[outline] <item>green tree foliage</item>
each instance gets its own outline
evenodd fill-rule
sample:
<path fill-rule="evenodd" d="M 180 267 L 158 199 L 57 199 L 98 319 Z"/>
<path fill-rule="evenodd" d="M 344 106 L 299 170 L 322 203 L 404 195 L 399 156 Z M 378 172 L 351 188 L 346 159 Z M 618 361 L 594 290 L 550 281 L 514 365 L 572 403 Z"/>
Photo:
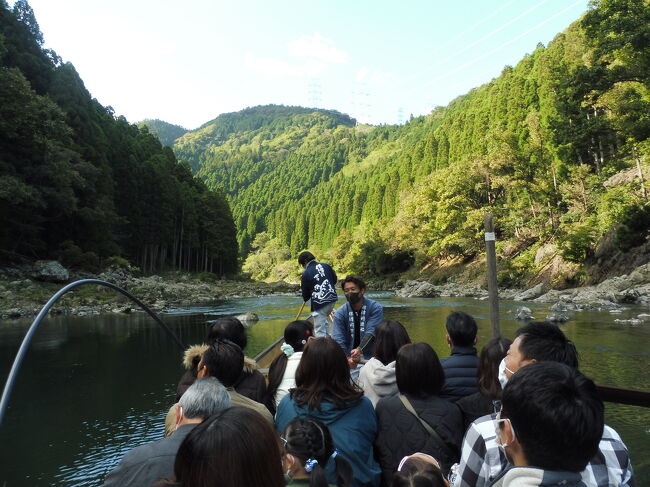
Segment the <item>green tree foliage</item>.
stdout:
<path fill-rule="evenodd" d="M 650 154 L 650 106 L 648 70 L 650 3 L 639 0 L 603 0 L 593 3 L 588 13 L 545 46 L 541 45 L 514 66 L 506 66 L 499 77 L 423 117 L 413 118 L 403 126 L 360 126 L 338 113 L 292 107 L 257 107 L 221 116 L 177 140 L 173 148 L 180 160 L 186 161 L 210 188 L 223 190 L 231 203 L 241 251 L 245 257 L 261 232 L 293 255 L 306 248 L 331 257 L 338 269 L 379 274 L 395 267 L 391 256 L 415 256 L 418 263 L 441 258 L 470 259 L 483 250 L 483 215 L 489 211 L 495 214 L 499 241 L 512 242 L 519 253 L 541 242 L 558 242 L 568 259 L 584 262 L 601 236 L 644 203 L 638 185 L 607 189 L 603 184 L 612 175 L 647 159 Z"/>
<path fill-rule="evenodd" d="M 171 149 L 161 147 L 160 142 L 146 130 L 130 124 L 122 117 L 116 119 L 111 109 L 101 106 L 88 92 L 73 66 L 62 62 L 54 52 L 41 49 L 43 40 L 32 10 L 26 1 L 18 0 L 11 12 L 5 3 L 0 4 L 0 216 L 3 222 L 0 232 L 0 259 L 4 262 L 21 259 L 60 258 L 70 265 L 95 270 L 108 256 L 123 255 L 148 272 L 169 268 L 177 268 L 226 274 L 237 271 L 238 255 L 235 228 L 228 203 L 222 194 L 208 190 L 201 180 L 194 179 L 188 166 L 179 164 Z"/>
<path fill-rule="evenodd" d="M 171 147 L 177 139 L 187 132 L 187 129 L 181 126 L 172 124 L 158 119 L 146 119 L 138 123 L 138 126 L 142 128 L 146 127 L 150 132 L 157 136 L 162 145 L 165 146 Z"/>

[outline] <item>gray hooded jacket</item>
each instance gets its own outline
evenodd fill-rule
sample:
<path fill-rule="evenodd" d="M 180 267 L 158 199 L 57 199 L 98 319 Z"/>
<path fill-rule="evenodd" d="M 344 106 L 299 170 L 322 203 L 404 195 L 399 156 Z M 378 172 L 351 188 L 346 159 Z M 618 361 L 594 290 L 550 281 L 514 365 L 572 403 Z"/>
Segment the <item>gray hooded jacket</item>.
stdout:
<path fill-rule="evenodd" d="M 358 384 L 364 390 L 364 395 L 370 399 L 374 408 L 380 398 L 393 396 L 399 393 L 397 388 L 395 366 L 395 361 L 385 365 L 380 361 L 373 357 L 362 367 L 359 375 Z"/>

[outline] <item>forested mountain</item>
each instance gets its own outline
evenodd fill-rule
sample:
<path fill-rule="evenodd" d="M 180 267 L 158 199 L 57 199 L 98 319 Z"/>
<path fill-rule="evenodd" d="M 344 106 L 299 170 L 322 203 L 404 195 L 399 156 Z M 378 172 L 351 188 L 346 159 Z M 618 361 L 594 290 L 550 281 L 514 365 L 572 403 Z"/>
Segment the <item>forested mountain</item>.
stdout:
<path fill-rule="evenodd" d="M 162 145 L 171 147 L 176 139 L 177 139 L 188 131 L 184 127 L 166 122 L 158 119 L 146 119 L 136 124 L 140 127 L 145 127 L 159 139 Z"/>
<path fill-rule="evenodd" d="M 537 249 L 545 243 L 556 243 L 566 261 L 585 263 L 601 237 L 613 231 L 615 244 L 623 250 L 647 241 L 649 215 L 647 189 L 637 177 L 624 184 L 603 184 L 615 173 L 638 166 L 641 175 L 650 154 L 650 4 L 643 0 L 603 0 L 593 2 L 585 16 L 561 33 L 547 47 L 540 45 L 514 67 L 507 66 L 499 77 L 423 117 L 413 119 L 404 126 L 354 126 L 353 121 L 337 113 L 289 107 L 259 107 L 223 116 L 178 139 L 173 147 L 178 158 L 190 164 L 209 187 L 224 190 L 230 199 L 243 253 L 254 248 L 246 267 L 258 277 L 269 277 L 269 269 L 307 247 L 340 268 L 373 275 L 403 269 L 415 259 L 421 266 L 439 259 L 469 259 L 482 251 L 482 218 L 487 211 L 495 214 L 502 266 L 501 283 L 511 284 L 545 264 L 534 260 Z"/>
<path fill-rule="evenodd" d="M 159 141 L 146 130 L 130 124 L 122 117 L 115 117 L 111 108 L 102 106 L 90 95 L 73 66 L 63 62 L 56 52 L 42 48 L 43 38 L 32 10 L 26 1 L 18 0 L 11 11 L 5 0 L 0 0 L 0 219 L 0 259 L 3 263 L 56 257 L 69 265 L 87 269 L 97 268 L 103 259 L 112 256 L 126 257 L 146 271 L 175 268 L 225 273 L 237 270 L 237 243 L 230 209 L 223 195 L 207 189 L 203 182 L 193 178 L 189 167 L 178 163 L 171 149 L 162 147 Z"/>

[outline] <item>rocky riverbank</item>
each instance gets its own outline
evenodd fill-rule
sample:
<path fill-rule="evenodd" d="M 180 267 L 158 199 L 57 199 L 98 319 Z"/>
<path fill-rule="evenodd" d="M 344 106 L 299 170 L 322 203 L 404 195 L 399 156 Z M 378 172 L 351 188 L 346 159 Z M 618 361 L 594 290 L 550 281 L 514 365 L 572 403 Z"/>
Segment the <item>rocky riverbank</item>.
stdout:
<path fill-rule="evenodd" d="M 249 297 L 274 294 L 298 294 L 299 285 L 282 282 L 272 283 L 257 282 L 248 280 L 218 280 L 205 275 L 195 276 L 184 273 L 175 273 L 162 276 L 138 276 L 124 269 L 111 268 L 98 275 L 82 274 L 72 274 L 58 265 L 50 263 L 49 268 L 44 275 L 36 270 L 36 265 L 29 267 L 6 269 L 0 269 L 0 319 L 12 319 L 36 315 L 49 298 L 68 282 L 84 278 L 97 278 L 114 284 L 130 292 L 153 310 L 159 311 L 212 304 L 221 299 L 237 297 Z M 74 289 L 61 298 L 51 312 L 55 314 L 89 315 L 103 313 L 127 313 L 137 308 L 136 304 L 122 295 L 106 287 L 98 285 L 86 285 Z"/>
<path fill-rule="evenodd" d="M 545 318 L 552 321 L 567 321 L 571 312 L 586 310 L 608 310 L 616 312 L 626 305 L 634 305 L 650 308 L 650 262 L 638 267 L 631 273 L 607 279 L 596 285 L 570 289 L 558 290 L 548 290 L 542 282 L 527 290 L 513 289 L 499 289 L 499 295 L 501 299 L 547 303 L 554 303 L 551 307 L 552 314 Z M 487 299 L 488 295 L 487 290 L 479 286 L 455 283 L 451 282 L 441 285 L 436 285 L 423 281 L 406 281 L 398 284 L 397 295 L 403 297 L 473 297 L 479 299 Z M 525 307 L 517 311 L 517 318 L 526 321 L 527 316 Z M 650 318 L 650 314 L 643 313 L 640 322 Z"/>
<path fill-rule="evenodd" d="M 10 319 L 35 315 L 51 296 L 67 282 L 83 278 L 96 278 L 113 283 L 132 293 L 155 311 L 160 311 L 212 304 L 219 299 L 277 294 L 299 294 L 299 285 L 282 282 L 268 283 L 246 280 L 217 280 L 208 275 L 193 276 L 185 273 L 175 273 L 162 276 L 139 276 L 127 269 L 111 268 L 98 275 L 82 274 L 72 274 L 55 262 L 42 262 L 23 268 L 0 269 L 0 319 Z M 630 273 L 608 279 L 596 285 L 570 289 L 556 290 L 549 289 L 541 283 L 529 289 L 499 289 L 500 299 L 553 303 L 551 310 L 563 320 L 571 312 L 590 309 L 606 309 L 615 312 L 626 305 L 636 305 L 650 308 L 650 263 L 646 263 Z M 103 286 L 91 285 L 78 288 L 65 295 L 51 312 L 84 315 L 103 313 L 129 313 L 137 306 L 121 294 Z M 409 280 L 396 282 L 393 288 L 398 297 L 469 297 L 483 300 L 488 298 L 488 291 L 480 285 L 449 282 L 438 286 L 426 281 Z M 389 290 L 384 285 L 381 290 Z"/>

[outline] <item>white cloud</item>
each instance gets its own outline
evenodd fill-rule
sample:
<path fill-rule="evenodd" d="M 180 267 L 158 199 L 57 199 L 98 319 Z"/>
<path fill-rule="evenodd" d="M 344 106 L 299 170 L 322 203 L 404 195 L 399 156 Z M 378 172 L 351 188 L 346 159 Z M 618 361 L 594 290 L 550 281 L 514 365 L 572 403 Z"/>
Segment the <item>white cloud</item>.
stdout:
<path fill-rule="evenodd" d="M 317 33 L 311 36 L 304 36 L 298 39 L 291 41 L 288 45 L 288 51 L 291 56 L 304 58 L 321 61 L 328 64 L 343 64 L 348 62 L 349 58 L 347 53 L 335 47 L 334 42 Z"/>
<path fill-rule="evenodd" d="M 319 75 L 327 68 L 327 64 L 321 61 L 310 60 L 299 64 L 291 64 L 281 59 L 266 57 L 259 57 L 250 52 L 247 52 L 244 59 L 245 65 L 271 79 L 283 79 L 297 77 L 311 77 Z"/>
<path fill-rule="evenodd" d="M 318 34 L 303 36 L 288 43 L 287 48 L 287 53 L 290 58 L 302 58 L 299 60 L 293 61 L 275 57 L 261 57 L 251 52 L 246 53 L 244 59 L 245 65 L 271 79 L 282 79 L 300 77 L 313 77 L 321 74 L 334 64 L 344 64 L 348 62 L 349 57 L 347 53 L 335 47 L 334 42 Z"/>

